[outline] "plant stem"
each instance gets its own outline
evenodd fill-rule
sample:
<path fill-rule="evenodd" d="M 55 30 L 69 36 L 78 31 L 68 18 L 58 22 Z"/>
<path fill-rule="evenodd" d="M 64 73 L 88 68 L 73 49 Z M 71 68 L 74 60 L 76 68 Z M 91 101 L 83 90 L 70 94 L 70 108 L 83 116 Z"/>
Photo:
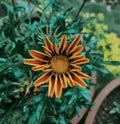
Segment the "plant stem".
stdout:
<path fill-rule="evenodd" d="M 11 38 L 10 39 L 15 42 L 15 18 L 17 18 L 15 14 L 16 6 L 15 1 L 13 0 L 11 0 L 12 5 L 13 9 L 13 10 L 14 11 L 9 13 L 10 21 L 10 28 Z"/>
<path fill-rule="evenodd" d="M 81 11 L 85 4 L 87 0 L 84 0 L 82 4 L 77 13 L 76 18 L 78 17 Z"/>
<path fill-rule="evenodd" d="M 14 12 L 16 8 L 15 1 L 13 0 L 11 0 L 13 8 L 14 8 Z"/>

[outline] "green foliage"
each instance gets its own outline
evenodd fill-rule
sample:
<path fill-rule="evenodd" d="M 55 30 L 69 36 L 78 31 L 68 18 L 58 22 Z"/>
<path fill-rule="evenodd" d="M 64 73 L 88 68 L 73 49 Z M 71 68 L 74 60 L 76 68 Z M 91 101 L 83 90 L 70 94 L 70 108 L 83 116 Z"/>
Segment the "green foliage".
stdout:
<path fill-rule="evenodd" d="M 93 21 L 90 23 L 85 27 L 84 26 L 83 32 L 89 32 L 89 33 L 94 35 L 97 39 L 96 41 L 93 37 L 92 39 L 94 39 L 91 41 L 94 41 L 89 43 L 93 43 L 93 49 L 96 43 L 97 45 L 97 47 L 95 47 L 96 51 L 98 51 L 98 54 L 96 53 L 91 52 L 92 56 L 91 60 L 93 63 L 95 59 L 98 64 L 100 62 L 104 64 L 109 71 L 109 72 L 102 66 L 100 65 L 98 69 L 99 71 L 103 72 L 104 75 L 110 73 L 112 73 L 113 76 L 111 77 L 119 77 L 119 70 L 120 64 L 119 59 L 120 61 L 119 56 L 119 50 L 120 40 L 115 33 L 111 32 L 112 33 L 108 33 L 108 28 L 109 28 L 108 26 L 104 24 L 104 20 L 107 18 L 101 13 L 96 14 L 94 13 L 85 13 L 83 14 L 84 18 L 88 18 L 93 17 Z M 100 59 L 96 60 L 96 56 L 99 56 L 99 58 Z M 118 69 L 116 71 L 116 65 Z M 98 68 L 98 65 L 97 66 Z"/>
<path fill-rule="evenodd" d="M 116 102 L 113 102 L 114 107 L 111 109 L 110 114 L 116 114 L 114 113 L 120 114 L 120 104 Z"/>
<path fill-rule="evenodd" d="M 120 21 L 120 16 L 117 15 L 120 15 L 120 10 L 119 12 L 120 5 L 118 4 L 116 4 L 116 7 L 110 11 L 109 12 L 105 5 L 106 4 L 100 2 L 100 1 L 98 2 L 92 3 L 90 2 L 86 3 L 86 4 L 83 10 L 85 12 L 93 13 L 97 14 L 99 13 L 103 13 L 105 17 L 104 24 L 105 24 L 107 25 L 109 30 L 107 31 L 110 32 L 115 32 L 120 38 L 119 28 L 120 30 L 120 23 L 119 19 Z"/>
<path fill-rule="evenodd" d="M 44 8 L 40 11 L 35 11 L 40 7 L 29 2 L 23 1 L 16 1 L 16 4 L 13 0 L 11 1 L 4 1 L 0 3 L 0 6 L 5 6 L 7 14 L 1 16 L 0 21 L 0 124 L 10 124 L 8 123 L 17 124 L 43 124 L 47 123 L 64 124 L 70 124 L 70 118 L 75 111 L 80 117 L 80 111 L 82 107 L 90 107 L 92 104 L 87 102 L 91 102 L 89 89 L 92 82 L 88 81 L 88 86 L 85 90 L 77 86 L 72 88 L 69 87 L 63 91 L 63 96 L 59 99 L 54 98 L 56 97 L 50 98 L 47 95 L 47 85 L 40 86 L 38 91 L 35 91 L 35 87 L 33 85 L 33 81 L 43 72 L 34 72 L 27 66 L 23 65 L 23 58 L 28 58 L 28 50 L 33 49 L 37 49 L 42 51 L 42 45 L 44 42 L 45 35 L 48 35 L 53 42 L 59 44 L 59 40 L 62 34 L 67 34 L 69 40 L 71 41 L 76 34 L 84 35 L 81 42 L 87 49 L 83 53 L 91 60 L 90 64 L 83 66 L 83 71 L 89 74 L 96 70 L 100 70 L 106 73 L 103 68 L 101 64 L 103 59 L 101 55 L 95 53 L 94 49 L 94 45 L 97 41 L 93 35 L 85 34 L 82 33 L 82 30 L 85 25 L 91 21 L 91 18 L 87 19 L 84 19 L 80 16 L 76 18 L 73 18 L 70 16 L 71 12 L 74 12 L 74 9 L 68 7 L 64 12 L 64 7 L 59 0 L 48 0 L 46 3 L 41 0 L 37 2 Z M 68 21 L 70 17 L 71 21 Z"/>

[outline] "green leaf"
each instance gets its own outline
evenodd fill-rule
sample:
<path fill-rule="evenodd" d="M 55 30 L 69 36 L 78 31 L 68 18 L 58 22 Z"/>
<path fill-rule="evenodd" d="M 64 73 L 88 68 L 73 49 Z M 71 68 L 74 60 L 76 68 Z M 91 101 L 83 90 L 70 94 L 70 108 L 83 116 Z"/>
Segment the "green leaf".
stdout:
<path fill-rule="evenodd" d="M 75 108 L 76 112 L 78 116 L 79 118 L 80 116 L 80 111 L 81 109 L 79 105 L 76 105 Z"/>
<path fill-rule="evenodd" d="M 49 122 L 51 124 L 56 124 L 57 122 L 57 121 L 56 117 L 49 114 L 45 114 L 46 116 L 46 120 L 44 121 L 48 121 L 44 123 L 48 124 L 46 123 Z"/>
<path fill-rule="evenodd" d="M 100 71 L 105 74 L 108 74 L 109 72 L 103 65 L 99 65 L 95 64 L 93 66 L 95 69 Z"/>
<path fill-rule="evenodd" d="M 5 113 L 5 110 L 1 108 L 0 109 L 0 114 L 1 114 Z"/>
<path fill-rule="evenodd" d="M 120 65 L 120 61 L 104 61 L 103 64 L 111 65 L 116 66 Z"/>
<path fill-rule="evenodd" d="M 41 102 L 37 107 L 35 114 L 36 114 L 36 119 L 39 120 L 40 116 L 42 119 L 41 111 L 45 110 L 44 109 L 44 102 Z"/>
<path fill-rule="evenodd" d="M 91 101 L 91 99 L 90 94 L 91 94 L 90 90 L 86 89 L 81 89 L 80 92 L 81 94 L 86 100 Z"/>
<path fill-rule="evenodd" d="M 32 107 L 34 104 L 34 107 L 32 108 L 34 108 L 30 117 L 29 116 L 28 124 L 33 124 L 37 122 L 37 120 L 40 124 L 42 121 L 43 117 L 46 107 L 46 98 L 43 98 L 43 96 L 41 100 L 41 98 L 37 100 L 37 98 L 38 98 L 40 97 L 36 97 L 32 100 L 34 100 Z M 37 103 L 38 104 L 35 103 L 36 101 Z"/>
<path fill-rule="evenodd" d="M 8 70 L 10 65 L 12 64 L 9 63 L 0 63 L 0 72 L 2 72 Z"/>
<path fill-rule="evenodd" d="M 64 96 L 68 96 L 73 94 L 73 93 L 72 89 L 70 89 L 66 91 L 64 95 Z"/>
<path fill-rule="evenodd" d="M 72 95 L 68 103 L 68 105 L 71 105 L 75 103 L 77 98 L 77 95 Z"/>
<path fill-rule="evenodd" d="M 62 103 L 62 100 L 57 98 L 55 98 L 55 102 L 60 103 Z"/>
<path fill-rule="evenodd" d="M 31 100 L 29 104 L 32 105 L 36 104 L 34 103 L 39 103 L 43 98 L 45 96 L 38 95 L 36 96 L 34 96 Z"/>
<path fill-rule="evenodd" d="M 59 119 L 59 123 L 62 124 L 66 124 L 66 122 L 64 116 L 60 116 Z"/>
<path fill-rule="evenodd" d="M 7 103 L 11 103 L 13 101 L 11 99 L 6 96 L 5 98 L 4 96 L 4 101 Z"/>
<path fill-rule="evenodd" d="M 30 115 L 29 114 L 30 111 L 28 106 L 26 104 L 23 108 L 24 115 L 26 119 L 29 118 Z"/>
<path fill-rule="evenodd" d="M 8 62 L 7 61 L 7 59 L 5 58 L 0 58 L 0 63 Z"/>
<path fill-rule="evenodd" d="M 9 44 L 8 42 L 4 49 L 5 51 L 5 53 L 7 53 L 11 54 L 12 52 L 15 48 L 16 47 L 15 43 L 10 41 Z"/>
<path fill-rule="evenodd" d="M 21 69 L 17 67 L 13 67 L 13 71 L 16 78 L 20 78 L 24 77 L 23 74 L 23 73 Z"/>
<path fill-rule="evenodd" d="M 70 15 L 71 11 L 72 13 L 74 9 L 75 8 L 71 7 L 69 8 L 64 12 L 64 16 L 66 16 Z"/>

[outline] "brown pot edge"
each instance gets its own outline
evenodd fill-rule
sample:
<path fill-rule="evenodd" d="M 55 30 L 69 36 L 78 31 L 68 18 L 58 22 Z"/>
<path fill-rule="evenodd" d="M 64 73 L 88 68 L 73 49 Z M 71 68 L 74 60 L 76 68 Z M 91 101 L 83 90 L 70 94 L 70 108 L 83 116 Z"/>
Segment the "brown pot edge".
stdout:
<path fill-rule="evenodd" d="M 85 124 L 93 124 L 95 117 L 96 114 L 100 106 L 104 100 L 108 95 L 110 93 L 116 88 L 119 86 L 120 86 L 120 78 L 116 78 L 118 79 L 115 79 L 106 85 L 100 92 L 97 96 L 94 101 L 95 105 L 93 106 L 89 112 L 85 121 Z"/>

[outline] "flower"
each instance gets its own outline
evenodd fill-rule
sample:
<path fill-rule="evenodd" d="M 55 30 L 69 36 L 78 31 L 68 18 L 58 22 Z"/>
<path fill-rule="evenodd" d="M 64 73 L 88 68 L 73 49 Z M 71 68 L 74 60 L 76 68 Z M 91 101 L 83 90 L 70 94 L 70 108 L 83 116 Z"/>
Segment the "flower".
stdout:
<path fill-rule="evenodd" d="M 43 72 L 43 73 L 34 83 L 35 86 L 39 86 L 45 83 L 48 83 L 48 96 L 53 97 L 54 93 L 55 93 L 56 98 L 60 98 L 62 93 L 62 89 L 68 87 L 68 85 L 71 87 L 77 85 L 83 88 L 85 88 L 87 85 L 84 81 L 83 79 L 90 79 L 90 76 L 82 72 L 82 68 L 78 65 L 84 64 L 89 62 L 89 59 L 84 56 L 86 55 L 79 55 L 79 53 L 83 50 L 83 46 L 82 45 L 78 45 L 79 42 L 81 37 L 78 35 L 76 36 L 72 42 L 68 44 L 66 43 L 67 39 L 66 35 L 63 35 L 61 39 L 59 47 L 55 42 L 54 44 L 50 41 L 48 37 L 45 38 L 45 46 L 43 46 L 44 52 L 40 52 L 36 50 L 29 50 L 29 55 L 34 58 L 30 59 L 24 59 L 24 64 L 35 66 L 31 68 L 33 69 L 31 70 L 36 71 L 42 70 Z"/>

